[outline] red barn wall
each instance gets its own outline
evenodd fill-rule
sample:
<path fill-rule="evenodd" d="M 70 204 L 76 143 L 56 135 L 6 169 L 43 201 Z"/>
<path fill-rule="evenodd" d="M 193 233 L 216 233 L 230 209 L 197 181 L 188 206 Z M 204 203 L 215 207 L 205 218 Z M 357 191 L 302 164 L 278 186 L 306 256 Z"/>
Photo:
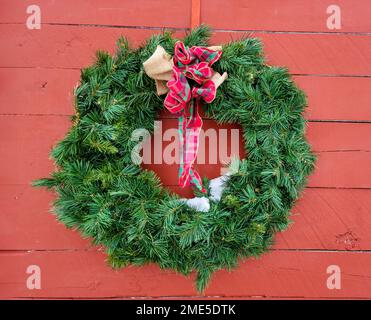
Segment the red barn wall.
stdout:
<path fill-rule="evenodd" d="M 164 27 L 173 29 L 180 37 L 197 19 L 197 10 L 192 12 L 192 0 L 133 1 L 125 0 L 58 1 L 44 0 L 32 1 L 0 0 L 0 181 L 0 298 L 117 298 L 140 297 L 197 297 L 192 276 L 187 278 L 169 271 L 161 271 L 157 266 L 129 267 L 116 272 L 106 265 L 104 251 L 57 222 L 49 210 L 53 195 L 47 191 L 31 188 L 30 182 L 51 172 L 53 164 L 48 155 L 53 145 L 64 136 L 70 126 L 69 117 L 73 112 L 72 90 L 79 78 L 79 69 L 92 63 L 95 51 L 101 48 L 113 53 L 115 40 L 123 33 L 135 47 L 152 34 L 161 32 Z M 205 297 L 274 298 L 371 298 L 371 290 L 371 19 L 371 6 L 368 0 L 336 0 L 341 12 L 341 29 L 327 29 L 327 19 L 331 14 L 326 11 L 331 2 L 324 0 L 289 0 L 243 1 L 201 0 L 200 21 L 215 29 L 212 43 L 222 43 L 239 37 L 247 32 L 262 39 L 268 63 L 288 67 L 298 85 L 306 91 L 309 105 L 305 116 L 308 120 L 307 136 L 318 156 L 317 168 L 300 200 L 293 210 L 293 224 L 288 230 L 277 235 L 275 244 L 271 251 L 258 259 L 241 262 L 240 267 L 232 272 L 217 271 L 205 293 Z M 30 30 L 26 27 L 27 5 L 38 4 L 41 10 L 41 29 Z M 28 275 L 26 271 L 29 265 L 38 265 L 42 272 L 41 289 L 29 290 L 26 284 Z M 326 284 L 328 278 L 327 267 L 337 265 L 341 270 L 341 289 L 329 289 Z M 156 166 L 165 184 L 177 191 L 175 178 L 177 167 Z M 212 177 L 218 175 L 219 166 L 202 166 L 202 171 Z M 160 116 L 164 126 L 175 126 L 174 121 L 163 112 Z M 207 119 L 211 128 L 216 124 Z"/>

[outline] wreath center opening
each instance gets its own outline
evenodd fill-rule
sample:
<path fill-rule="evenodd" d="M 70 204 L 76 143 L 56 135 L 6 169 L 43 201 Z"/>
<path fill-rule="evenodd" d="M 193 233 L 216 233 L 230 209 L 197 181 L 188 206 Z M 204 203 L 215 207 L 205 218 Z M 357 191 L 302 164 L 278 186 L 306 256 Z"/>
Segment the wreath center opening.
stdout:
<path fill-rule="evenodd" d="M 153 170 L 161 180 L 164 186 L 183 197 L 190 198 L 194 196 L 193 187 L 189 186 L 183 188 L 178 185 L 178 168 L 180 160 L 179 155 L 179 138 L 177 130 L 177 119 L 165 111 L 160 113 L 154 124 L 155 131 L 152 135 L 145 137 L 140 148 L 141 165 L 143 169 Z M 201 130 L 198 150 L 194 166 L 202 178 L 213 179 L 225 175 L 228 171 L 228 164 L 235 158 L 241 159 L 246 157 L 245 153 L 241 126 L 237 124 L 219 124 L 214 120 L 205 116 L 201 110 L 201 114 L 203 121 L 203 127 Z"/>

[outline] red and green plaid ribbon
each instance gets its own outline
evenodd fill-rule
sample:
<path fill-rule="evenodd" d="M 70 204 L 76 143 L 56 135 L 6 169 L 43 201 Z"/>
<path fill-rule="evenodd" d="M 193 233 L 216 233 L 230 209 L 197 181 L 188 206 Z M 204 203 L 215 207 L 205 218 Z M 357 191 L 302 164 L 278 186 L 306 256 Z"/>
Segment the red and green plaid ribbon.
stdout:
<path fill-rule="evenodd" d="M 199 174 L 193 167 L 197 154 L 199 143 L 199 136 L 202 125 L 202 120 L 198 111 L 203 102 L 210 103 L 214 100 L 216 93 L 216 85 L 211 79 L 214 73 L 211 67 L 213 63 L 220 59 L 222 52 L 213 50 L 203 47 L 194 46 L 190 48 L 186 47 L 180 40 L 175 45 L 173 60 L 174 64 L 172 77 L 167 83 L 169 90 L 164 102 L 165 107 L 171 112 L 178 116 L 178 130 L 180 147 L 179 158 L 180 156 L 179 179 L 179 185 L 182 187 L 193 185 L 204 193 L 205 191 L 202 185 L 202 181 Z M 194 80 L 195 86 L 191 87 L 188 79 Z M 187 120 L 187 111 L 189 111 L 190 116 Z"/>

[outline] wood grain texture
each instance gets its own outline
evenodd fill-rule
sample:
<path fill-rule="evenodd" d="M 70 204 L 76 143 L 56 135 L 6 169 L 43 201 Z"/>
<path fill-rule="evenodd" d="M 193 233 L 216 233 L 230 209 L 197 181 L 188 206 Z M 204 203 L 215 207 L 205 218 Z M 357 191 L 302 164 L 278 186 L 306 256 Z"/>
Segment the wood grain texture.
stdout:
<path fill-rule="evenodd" d="M 0 203 L 2 210 L 2 217 L 0 227 L 0 250 L 64 250 L 85 249 L 90 247 L 90 240 L 83 239 L 79 233 L 75 231 L 69 230 L 61 223 L 57 222 L 55 215 L 51 214 L 52 201 L 56 198 L 54 194 L 46 190 L 36 189 L 29 184 L 14 184 L 12 185 L 0 185 Z"/>
<path fill-rule="evenodd" d="M 139 29 L 98 28 L 79 26 L 45 26 L 40 30 L 28 30 L 22 25 L 0 25 L 0 44 L 3 49 L 0 53 L 0 67 L 29 67 L 60 68 L 79 68 L 91 64 L 95 51 L 99 49 L 113 52 L 116 39 L 121 35 L 125 35 L 133 46 L 139 45 L 152 34 L 161 32 L 157 30 Z M 363 35 L 299 34 L 270 34 L 254 33 L 250 36 L 262 38 L 268 63 L 274 65 L 287 66 L 292 74 L 365 75 L 371 75 L 371 63 L 369 57 L 371 53 L 371 37 Z M 218 32 L 212 37 L 212 42 L 216 44 L 224 43 L 234 39 L 239 39 L 245 33 L 237 32 Z M 177 32 L 175 36 L 181 37 L 184 32 Z"/>
<path fill-rule="evenodd" d="M 21 68 L 0 68 L 0 82 L 2 86 L 0 93 L 0 114 L 37 115 L 49 114 L 62 115 L 70 115 L 74 114 L 74 110 L 73 105 L 74 101 L 73 90 L 78 83 L 80 78 L 80 70 L 66 69 Z"/>
<path fill-rule="evenodd" d="M 348 1 L 350 0 L 338 0 L 335 2 L 331 2 L 324 0 L 313 0 L 309 1 L 305 0 L 267 0 L 263 1 L 255 0 L 232 0 L 228 1 L 218 0 L 202 0 L 202 21 L 216 29 L 239 30 L 258 30 L 275 31 L 322 32 L 371 32 L 371 22 L 369 18 L 371 13 L 371 8 L 368 0 Z M 333 11 L 327 12 L 327 8 L 331 5 L 336 5 L 340 8 L 341 18 L 341 29 L 327 29 L 327 20 Z"/>
<path fill-rule="evenodd" d="M 55 252 L 0 252 L 0 260 L 3 270 L 0 274 L 0 297 L 95 298 L 181 296 L 197 296 L 193 285 L 194 274 L 188 278 L 170 271 L 161 270 L 156 266 L 151 264 L 145 267 L 128 267 L 116 272 L 106 265 L 105 260 L 106 256 L 102 252 L 94 251 L 59 251 Z M 210 285 L 205 292 L 206 296 L 227 297 L 264 298 L 268 297 L 307 298 L 368 298 L 371 286 L 370 268 L 371 258 L 371 253 L 335 252 L 314 252 L 277 251 L 267 254 L 256 260 L 251 259 L 241 264 L 239 268 L 230 273 L 224 270 L 215 273 Z M 38 265 L 41 270 L 41 290 L 29 290 L 26 286 L 27 275 L 26 270 L 29 265 Z M 334 290 L 328 289 L 326 283 L 328 275 L 326 271 L 329 265 L 338 265 L 341 270 L 341 290 Z"/>
<path fill-rule="evenodd" d="M 217 29 L 238 30 L 296 31 L 301 32 L 371 32 L 371 24 L 369 18 L 371 11 L 368 0 L 349 1 L 340 0 L 335 3 L 341 10 L 341 28 L 332 30 L 327 28 L 326 20 L 331 14 L 326 13 L 327 8 L 332 4 L 324 0 L 307 1 L 303 0 L 290 1 L 268 0 L 263 2 L 256 0 L 231 0 L 226 2 L 221 0 L 201 0 L 202 22 L 208 24 Z M 136 1 L 124 0 L 113 0 L 107 1 L 101 0 L 79 1 L 68 0 L 62 1 L 52 1 L 42 0 L 37 3 L 40 7 L 42 12 L 42 24 L 81 24 L 142 27 L 164 27 L 189 28 L 191 19 L 191 0 L 182 1 L 178 0 L 174 1 L 166 0 L 157 1 L 141 0 Z M 0 23 L 16 23 L 23 24 L 27 18 L 26 7 L 35 3 L 30 0 L 2 0 L 4 8 L 0 13 Z"/>
<path fill-rule="evenodd" d="M 194 28 L 199 26 L 201 21 L 201 16 L 200 18 L 201 12 L 201 0 L 191 0 L 191 28 Z"/>
<path fill-rule="evenodd" d="M 1 61 L 0 67 L 33 67 L 80 68 L 92 64 L 97 50 L 105 50 L 114 54 L 116 40 L 122 35 L 125 35 L 133 46 L 138 46 L 151 35 L 161 32 L 147 29 L 129 29 L 107 28 L 98 28 L 83 26 L 64 26 L 56 25 L 52 26 L 48 25 L 44 26 L 39 30 L 28 30 L 22 25 L 0 25 L 0 44 L 5 48 L 0 54 Z"/>
<path fill-rule="evenodd" d="M 96 0 L 82 1 L 68 0 L 58 1 L 40 0 L 36 2 L 31 0 L 3 0 L 2 3 L 3 8 L 0 13 L 0 23 L 13 23 L 24 24 L 28 16 L 25 9 L 30 5 L 37 4 L 40 8 L 42 16 L 42 24 L 51 24 L 82 25 L 86 24 L 91 25 L 128 26 L 137 27 L 155 27 L 162 28 L 166 27 L 189 28 L 190 18 L 190 0 L 163 0 L 159 1 L 145 0 L 112 0 L 108 1 L 104 0 Z M 166 14 L 163 13 L 165 8 Z"/>
<path fill-rule="evenodd" d="M 28 184 L 31 180 L 48 175 L 54 169 L 54 164 L 48 157 L 53 146 L 58 141 L 63 138 L 70 125 L 69 117 L 65 116 L 28 116 L 2 115 L 0 119 L 0 161 L 1 165 L 0 178 L 0 184 Z M 309 180 L 309 186 L 314 187 L 371 188 L 371 168 L 368 164 L 371 160 L 370 144 L 369 139 L 363 139 L 371 134 L 371 125 L 360 123 L 324 123 L 308 123 L 308 138 L 314 149 L 318 154 L 317 168 Z M 177 185 L 177 164 L 156 164 L 152 163 L 143 167 L 156 171 L 165 185 Z M 216 164 L 196 163 L 196 167 L 200 174 L 213 178 L 220 175 L 220 171 L 224 158 L 218 156 Z M 176 119 L 163 119 L 162 123 L 164 130 L 176 127 Z M 205 120 L 204 129 L 212 128 L 219 134 L 217 122 L 210 120 Z M 229 125 L 222 128 L 227 129 L 227 141 L 230 141 L 231 128 L 238 129 L 238 126 Z M 169 141 L 163 141 L 163 148 L 174 142 L 174 138 Z M 242 139 L 240 136 L 240 156 L 243 157 L 241 144 Z M 206 144 L 206 158 L 209 149 Z M 231 156 L 229 151 L 226 156 Z"/>
<path fill-rule="evenodd" d="M 371 59 L 371 7 L 368 0 L 339 0 L 334 3 L 323 0 L 263 0 L 201 0 L 201 20 L 217 30 L 211 41 L 217 45 L 247 35 L 261 37 L 268 64 L 288 67 L 296 82 L 308 94 L 308 107 L 304 116 L 310 120 L 306 134 L 318 156 L 317 167 L 300 199 L 292 210 L 293 224 L 284 232 L 278 233 L 272 252 L 245 262 L 231 273 L 224 271 L 217 272 L 205 294 L 209 297 L 268 298 L 370 298 L 371 286 L 371 234 L 371 149 Z M 38 1 L 42 16 L 41 30 L 28 30 L 25 25 L 27 17 L 26 7 L 34 1 L 3 0 L 0 6 L 0 181 L 0 207 L 2 213 L 0 227 L 0 298 L 76 298 L 183 297 L 198 298 L 192 282 L 194 275 L 187 278 L 151 265 L 142 268 L 130 267 L 115 272 L 107 266 L 103 249 L 90 245 L 90 239 L 84 239 L 75 231 L 66 229 L 49 211 L 55 194 L 29 186 L 32 180 L 49 174 L 55 167 L 48 157 L 52 146 L 65 135 L 70 125 L 68 116 L 73 113 L 73 88 L 79 80 L 80 68 L 91 64 L 98 48 L 114 53 L 115 42 L 120 35 L 126 35 L 134 48 L 151 35 L 162 32 L 162 28 L 173 28 L 177 37 L 182 37 L 191 24 L 191 1 L 167 0 L 156 1 L 142 0 Z M 170 189 L 184 196 L 192 196 L 191 190 L 176 187 L 177 164 L 151 166 Z M 42 273 L 42 290 L 28 290 L 26 286 L 26 268 L 33 264 L 40 265 Z M 328 265 L 338 265 L 342 272 L 342 290 L 329 290 L 326 285 Z M 328 30 L 326 9 L 332 3 L 341 8 L 341 30 Z M 198 165 L 199 171 L 211 178 L 220 175 L 220 162 L 214 165 Z M 176 128 L 176 121 L 163 111 L 160 115 L 164 128 Z M 205 128 L 217 129 L 215 122 L 205 119 Z M 228 130 L 238 127 L 226 126 Z"/>
<path fill-rule="evenodd" d="M 371 159 L 371 152 L 365 152 L 351 151 L 349 152 L 333 152 L 319 153 L 316 165 L 316 169 L 308 181 L 308 187 L 345 188 L 371 188 L 371 169 L 369 166 Z M 178 166 L 174 164 L 167 165 L 166 171 L 161 170 L 162 165 L 153 164 L 143 166 L 147 169 L 154 170 L 165 185 L 177 185 L 177 178 Z M 218 177 L 221 173 L 221 165 L 210 165 L 196 164 L 195 167 L 201 176 L 206 176 L 211 179 Z"/>
<path fill-rule="evenodd" d="M 371 78 L 363 77 L 327 77 L 305 76 L 294 76 L 294 79 L 298 86 L 304 90 L 308 97 L 308 107 L 306 110 L 305 118 L 313 120 L 330 120 L 371 121 L 371 109 L 370 105 L 371 101 Z"/>
<path fill-rule="evenodd" d="M 338 189 L 306 188 L 301 198 L 292 210 L 292 218 L 293 224 L 284 232 L 277 234 L 274 249 L 317 250 L 371 250 L 371 236 L 369 229 L 371 222 L 371 189 Z M 25 183 L 18 185 L 0 185 L 0 203 L 2 210 L 2 222 L 0 226 L 0 250 L 71 250 L 91 248 L 90 239 L 82 239 L 78 232 L 66 229 L 62 224 L 57 222 L 55 216 L 49 213 L 54 194 L 43 190 L 33 188 Z M 169 188 L 180 194 L 184 194 L 185 190 L 175 186 Z"/>
<path fill-rule="evenodd" d="M 371 63 L 369 58 L 371 54 L 371 37 L 367 36 L 322 34 L 317 33 L 309 34 L 301 34 L 283 33 L 271 34 L 255 32 L 250 33 L 236 32 L 217 32 L 212 39 L 214 43 L 224 43 L 234 39 L 238 39 L 243 35 L 252 37 L 256 37 L 262 40 L 263 45 L 266 58 L 268 64 L 278 66 L 286 66 L 292 74 L 297 74 L 350 75 L 355 75 L 362 76 L 371 74 Z"/>
<path fill-rule="evenodd" d="M 30 114 L 47 115 L 54 114 L 69 115 L 73 114 L 73 89 L 80 79 L 80 71 L 71 69 L 19 68 L 0 68 L 0 82 L 3 88 L 0 92 L 0 114 Z M 293 76 L 294 81 L 304 90 L 308 97 L 308 107 L 305 113 L 305 117 L 310 120 L 328 120 L 371 121 L 371 110 L 370 106 L 371 96 L 371 78 L 350 77 Z M 169 112 L 163 111 L 162 116 L 170 116 Z"/>

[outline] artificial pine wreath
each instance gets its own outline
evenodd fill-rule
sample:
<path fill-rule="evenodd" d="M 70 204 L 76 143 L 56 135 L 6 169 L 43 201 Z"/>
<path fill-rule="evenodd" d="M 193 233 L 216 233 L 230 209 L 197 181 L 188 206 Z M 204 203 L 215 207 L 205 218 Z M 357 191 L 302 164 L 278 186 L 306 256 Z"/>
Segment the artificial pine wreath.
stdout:
<path fill-rule="evenodd" d="M 65 137 L 51 152 L 58 168 L 50 177 L 36 181 L 34 185 L 56 189 L 59 196 L 54 202 L 54 213 L 68 228 L 76 228 L 85 236 L 91 237 L 95 244 L 105 245 L 112 267 L 121 267 L 129 264 L 142 265 L 153 261 L 163 268 L 169 268 L 186 275 L 193 271 L 197 272 L 197 290 L 203 291 L 213 272 L 219 269 L 236 267 L 239 258 L 261 255 L 271 244 L 275 232 L 283 230 L 288 226 L 290 211 L 314 166 L 315 158 L 305 138 L 305 122 L 302 113 L 306 105 L 305 94 L 297 88 L 285 68 L 268 66 L 264 62 L 260 41 L 249 37 L 223 45 L 221 58 L 213 64 L 213 69 L 220 74 L 227 72 L 229 76 L 218 89 L 214 101 L 203 106 L 206 115 L 221 123 L 238 123 L 243 129 L 244 145 L 247 157 L 235 162 L 219 199 L 211 196 L 208 180 L 204 179 L 205 192 L 202 196 L 210 199 L 210 210 L 202 211 L 193 208 L 162 186 L 161 182 L 154 172 L 143 169 L 132 162 L 131 151 L 137 142 L 131 140 L 131 133 L 138 128 L 144 128 L 153 133 L 156 116 L 164 106 L 164 98 L 156 93 L 155 83 L 144 71 L 143 64 L 155 51 L 159 44 L 172 56 L 176 42 L 169 32 L 151 37 L 144 45 L 133 51 L 124 38 L 119 39 L 117 52 L 114 56 L 98 51 L 96 63 L 81 71 L 81 81 L 75 92 L 76 113 L 72 118 L 73 125 Z M 209 28 L 201 26 L 188 34 L 183 40 L 185 46 L 207 46 L 210 35 Z M 202 195 L 197 189 L 195 195 Z"/>

